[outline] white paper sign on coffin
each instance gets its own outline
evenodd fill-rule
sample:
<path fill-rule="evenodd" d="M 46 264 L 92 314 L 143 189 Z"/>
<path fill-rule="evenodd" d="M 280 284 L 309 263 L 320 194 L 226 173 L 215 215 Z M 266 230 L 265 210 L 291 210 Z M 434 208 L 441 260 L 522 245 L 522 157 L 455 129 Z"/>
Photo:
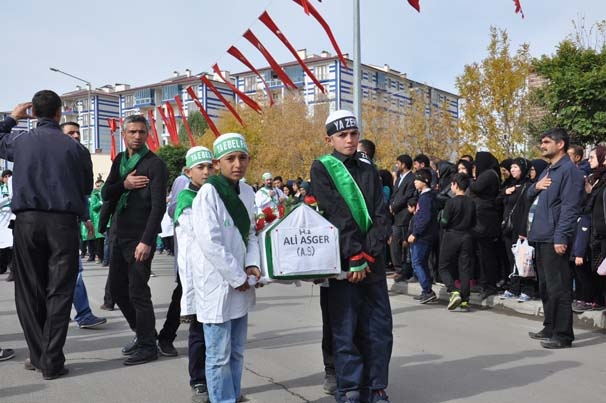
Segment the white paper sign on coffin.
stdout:
<path fill-rule="evenodd" d="M 293 209 L 287 216 L 265 228 L 258 236 L 261 252 L 262 276 L 265 281 L 281 280 L 290 280 L 318 278 L 338 275 L 341 270 L 340 263 L 339 240 L 338 229 L 309 206 L 302 204 Z"/>

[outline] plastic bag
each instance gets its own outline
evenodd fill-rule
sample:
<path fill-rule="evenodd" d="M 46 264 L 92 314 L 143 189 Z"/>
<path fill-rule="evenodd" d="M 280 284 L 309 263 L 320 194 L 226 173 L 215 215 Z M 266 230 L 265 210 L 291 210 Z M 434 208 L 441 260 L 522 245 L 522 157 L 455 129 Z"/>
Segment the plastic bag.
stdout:
<path fill-rule="evenodd" d="M 515 265 L 517 272 L 520 277 L 535 277 L 536 275 L 534 264 L 534 255 L 535 251 L 534 247 L 530 246 L 527 240 L 518 239 L 518 241 L 512 247 L 512 252 L 515 258 Z"/>

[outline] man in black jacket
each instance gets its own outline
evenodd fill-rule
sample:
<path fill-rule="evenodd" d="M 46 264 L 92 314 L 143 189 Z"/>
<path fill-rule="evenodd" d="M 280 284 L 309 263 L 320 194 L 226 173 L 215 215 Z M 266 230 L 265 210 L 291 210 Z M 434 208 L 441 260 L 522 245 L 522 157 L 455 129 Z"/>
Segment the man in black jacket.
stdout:
<path fill-rule="evenodd" d="M 85 215 L 87 195 L 91 193 L 93 185 L 92 163 L 88 150 L 68 136 L 64 135 L 59 127 L 62 102 L 57 94 L 48 90 L 36 92 L 31 103 L 18 104 L 7 119 L 0 124 L 0 157 L 14 162 L 12 209 L 16 216 L 14 230 L 14 258 L 15 296 L 17 312 L 29 350 L 30 358 L 29 367 L 40 369 L 45 380 L 55 379 L 67 373 L 63 348 L 66 339 L 78 268 L 79 250 L 79 218 Z M 19 120 L 29 117 L 27 111 L 31 106 L 34 117 L 38 118 L 37 127 L 30 131 L 10 133 Z"/>
<path fill-rule="evenodd" d="M 413 161 L 409 155 L 403 154 L 398 157 L 396 162 L 397 176 L 394 186 L 394 192 L 390 201 L 390 210 L 394 217 L 394 221 L 392 229 L 392 235 L 390 247 L 391 257 L 396 273 L 395 281 L 402 281 L 412 276 L 412 269 L 406 263 L 406 255 L 407 251 L 402 245 L 410 222 L 411 216 L 407 209 L 407 204 L 408 200 L 416 195 L 416 190 L 414 186 L 414 175 L 411 171 Z"/>
<path fill-rule="evenodd" d="M 122 353 L 130 356 L 125 360 L 124 365 L 134 365 L 141 364 L 157 359 L 155 319 L 150 289 L 148 285 L 156 237 L 160 230 L 161 221 L 166 209 L 166 193 L 168 177 L 168 170 L 164 162 L 147 148 L 146 143 L 149 128 L 146 119 L 141 115 L 127 116 L 123 123 L 123 133 L 127 149 L 116 156 L 102 191 L 103 201 L 111 207 L 102 211 L 101 223 L 107 222 L 107 214 L 114 213 L 113 223 L 115 234 L 109 272 L 111 295 L 118 305 L 136 336 L 133 342 L 123 348 Z"/>

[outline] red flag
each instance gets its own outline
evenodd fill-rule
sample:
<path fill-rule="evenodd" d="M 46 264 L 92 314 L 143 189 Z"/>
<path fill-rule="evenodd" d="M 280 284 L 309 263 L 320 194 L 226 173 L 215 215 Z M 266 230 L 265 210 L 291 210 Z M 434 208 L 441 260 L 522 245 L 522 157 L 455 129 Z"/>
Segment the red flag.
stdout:
<path fill-rule="evenodd" d="M 164 108 L 163 106 L 158 106 L 157 109 L 160 114 L 170 138 L 171 139 L 171 143 L 176 144 L 178 144 L 178 138 L 176 142 L 175 142 L 173 137 L 172 130 L 172 126 L 171 121 L 167 118 L 167 114 L 165 113 Z"/>
<path fill-rule="evenodd" d="M 214 72 L 224 81 L 226 85 L 240 97 L 244 103 L 245 103 L 254 110 L 260 114 L 263 111 L 259 104 L 252 99 L 243 92 L 238 89 L 231 81 L 225 79 L 217 63 L 212 66 Z"/>
<path fill-rule="evenodd" d="M 172 106 L 169 101 L 166 101 L 167 116 L 169 120 L 171 126 L 171 130 L 169 132 L 170 137 L 173 144 L 179 144 L 178 131 L 177 132 L 176 120 Z"/>
<path fill-rule="evenodd" d="M 296 85 L 294 84 L 282 68 L 262 44 L 259 40 L 253 33 L 249 28 L 243 35 L 249 42 L 259 50 L 268 62 L 272 69 L 284 84 L 285 87 L 290 87 L 293 89 L 297 89 Z"/>
<path fill-rule="evenodd" d="M 408 0 L 408 3 L 419 12 L 420 12 L 420 0 Z"/>
<path fill-rule="evenodd" d="M 108 118 L 107 120 L 109 126 L 111 139 L 110 158 L 113 162 L 117 154 L 116 145 L 114 134 L 117 129 L 116 119 L 112 118 Z"/>
<path fill-rule="evenodd" d="M 308 10 L 311 14 L 318 22 L 322 26 L 330 40 L 334 48 L 337 53 L 339 58 L 344 66 L 347 67 L 347 62 L 339 47 L 337 42 L 327 22 L 323 18 L 317 10 L 309 3 L 307 3 Z M 300 5 L 304 7 L 303 2 L 305 0 L 292 0 Z"/>
<path fill-rule="evenodd" d="M 152 152 L 155 152 L 160 147 L 160 143 L 159 138 L 157 131 L 156 124 L 152 110 L 148 110 L 148 114 L 150 125 L 152 129 L 152 135 L 147 138 L 151 137 L 152 139 L 151 144 L 152 142 L 152 147 L 149 147 Z"/>
<path fill-rule="evenodd" d="M 200 79 L 206 86 L 208 88 L 213 92 L 226 107 L 236 118 L 240 123 L 244 127 L 246 127 L 241 117 L 231 103 L 225 98 L 205 75 L 201 75 Z"/>
<path fill-rule="evenodd" d="M 290 43 L 285 36 L 277 26 L 266 11 L 258 19 L 265 24 L 282 42 L 286 46 L 296 59 L 299 64 L 310 78 L 321 91 L 325 94 L 325 90 L 322 84 L 320 83 L 301 58 L 296 50 Z"/>
<path fill-rule="evenodd" d="M 520 0 L 514 0 L 515 8 L 515 13 L 520 13 L 522 17 L 523 18 L 524 18 L 524 14 L 521 5 Z"/>
<path fill-rule="evenodd" d="M 302 6 L 304 9 L 305 14 L 310 15 L 309 5 L 308 0 L 302 0 Z"/>
<path fill-rule="evenodd" d="M 270 102 L 270 106 L 274 105 L 273 97 L 269 87 L 265 79 L 260 74 L 256 69 L 248 60 L 235 46 L 231 46 L 227 52 L 234 57 L 240 61 L 252 71 L 260 78 L 264 85 Z"/>
<path fill-rule="evenodd" d="M 191 86 L 187 88 L 187 91 L 190 96 L 198 107 L 203 116 L 216 137 L 219 137 L 221 133 L 220 133 L 218 129 L 199 100 L 194 90 Z"/>
<path fill-rule="evenodd" d="M 192 132 L 184 112 L 183 104 L 179 95 L 176 95 L 174 99 L 175 99 L 182 118 L 183 123 L 187 132 L 190 142 L 190 143 L 193 148 L 196 144 Z"/>

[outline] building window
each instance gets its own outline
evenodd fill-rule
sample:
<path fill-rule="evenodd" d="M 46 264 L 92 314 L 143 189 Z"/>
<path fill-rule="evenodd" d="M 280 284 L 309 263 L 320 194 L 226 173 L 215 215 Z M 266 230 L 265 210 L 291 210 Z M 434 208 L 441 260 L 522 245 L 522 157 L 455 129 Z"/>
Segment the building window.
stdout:
<path fill-rule="evenodd" d="M 244 92 L 253 92 L 257 90 L 257 80 L 256 76 L 252 75 L 245 77 L 244 78 Z"/>
<path fill-rule="evenodd" d="M 319 65 L 321 66 L 316 66 L 314 70 L 314 74 L 318 80 L 327 80 L 329 77 L 329 66 L 327 65 Z"/>
<path fill-rule="evenodd" d="M 162 90 L 162 100 L 165 101 L 169 100 L 173 100 L 176 95 L 179 95 L 180 90 L 180 86 L 176 84 L 172 84 L 174 85 L 168 85 L 163 87 Z"/>
<path fill-rule="evenodd" d="M 134 97 L 131 93 L 131 95 L 125 95 L 123 96 L 124 106 L 122 107 L 127 108 L 132 108 L 134 105 Z"/>
<path fill-rule="evenodd" d="M 154 91 L 150 88 L 146 89 L 144 89 L 136 91 L 134 95 L 134 106 L 153 104 L 154 99 Z"/>

